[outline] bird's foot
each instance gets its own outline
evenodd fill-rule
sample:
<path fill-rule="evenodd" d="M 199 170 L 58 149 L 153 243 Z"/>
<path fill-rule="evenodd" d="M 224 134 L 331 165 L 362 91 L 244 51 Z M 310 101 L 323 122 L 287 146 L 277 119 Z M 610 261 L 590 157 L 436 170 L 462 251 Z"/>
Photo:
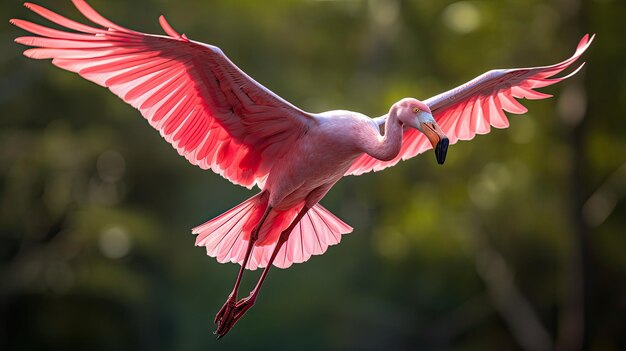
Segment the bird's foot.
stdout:
<path fill-rule="evenodd" d="M 226 335 L 234 326 L 239 319 L 254 305 L 255 298 L 252 294 L 248 297 L 240 300 L 236 302 L 235 301 L 234 297 L 230 296 L 224 305 L 217 314 L 213 323 L 217 324 L 217 328 L 214 334 L 216 334 L 218 339 L 219 339 Z"/>
<path fill-rule="evenodd" d="M 214 324 L 216 324 L 226 317 L 230 312 L 231 314 L 236 304 L 236 302 L 235 298 L 231 293 L 228 298 L 224 305 L 221 308 L 216 315 L 214 319 Z"/>

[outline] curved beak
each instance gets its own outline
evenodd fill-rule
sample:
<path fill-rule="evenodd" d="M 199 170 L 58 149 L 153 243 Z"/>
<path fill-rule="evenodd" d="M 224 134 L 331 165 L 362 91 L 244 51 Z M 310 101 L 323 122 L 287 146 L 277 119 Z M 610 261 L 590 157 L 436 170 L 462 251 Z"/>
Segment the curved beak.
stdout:
<path fill-rule="evenodd" d="M 449 141 L 447 137 L 436 123 L 422 123 L 422 131 L 426 136 L 429 140 L 434 149 L 436 157 L 438 164 L 444 164 L 449 144 Z"/>

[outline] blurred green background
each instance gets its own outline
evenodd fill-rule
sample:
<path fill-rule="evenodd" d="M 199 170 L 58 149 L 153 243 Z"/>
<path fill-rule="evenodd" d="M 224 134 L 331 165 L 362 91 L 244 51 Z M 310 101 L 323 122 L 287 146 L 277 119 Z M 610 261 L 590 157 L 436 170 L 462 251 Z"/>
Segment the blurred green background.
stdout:
<path fill-rule="evenodd" d="M 0 343 L 0 350 L 211 350 L 215 349 L 330 350 L 404 349 L 423 350 L 626 350 L 626 42 L 622 37 L 626 6 L 625 0 L 491 1 L 380 0 L 324 1 L 193 1 L 189 0 L 89 1 L 94 7 L 115 22 L 143 32 L 161 33 L 156 19 L 162 12 L 179 32 L 222 48 L 243 70 L 280 95 L 309 112 L 348 108 L 374 116 L 384 114 L 392 103 L 405 96 L 425 99 L 462 83 L 490 69 L 551 64 L 570 56 L 583 33 L 597 32 L 597 39 L 582 59 L 589 63 L 576 77 L 542 91 L 555 94 L 554 99 L 526 102 L 529 114 L 511 117 L 511 128 L 451 146 L 446 166 L 438 167 L 431 152 L 380 173 L 345 178 L 321 202 L 356 230 L 324 255 L 286 270 L 274 269 L 256 305 L 224 340 L 214 341 L 212 320 L 231 289 L 239 266 L 218 264 L 195 244 L 189 229 L 227 210 L 254 193 L 187 163 L 132 109 L 108 91 L 48 64 L 26 59 L 12 39 L 25 33 L 7 23 L 14 17 L 46 23 L 13 0 L 1 1 L 0 50 Z M 38 3 L 73 18 L 81 18 L 68 0 L 43 0 Z M 260 273 L 248 274 L 243 294 Z"/>

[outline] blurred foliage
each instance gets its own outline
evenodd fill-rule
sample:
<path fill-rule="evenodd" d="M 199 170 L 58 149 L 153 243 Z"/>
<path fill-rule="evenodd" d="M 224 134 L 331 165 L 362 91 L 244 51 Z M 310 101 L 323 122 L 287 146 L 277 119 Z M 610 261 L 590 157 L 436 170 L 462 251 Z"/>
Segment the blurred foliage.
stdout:
<path fill-rule="evenodd" d="M 24 33 L 7 25 L 0 28 L 0 192 L 0 350 L 62 349 L 119 350 L 273 349 L 374 349 L 537 350 L 552 349 L 626 350 L 626 138 L 626 43 L 622 36 L 626 2 L 618 0 L 440 1 L 381 0 L 321 1 L 221 1 L 162 0 L 118 1 L 91 0 L 92 5 L 114 21 L 137 30 L 161 33 L 156 18 L 163 12 L 176 29 L 194 39 L 220 46 L 241 68 L 280 95 L 308 111 L 351 109 L 377 117 L 404 95 L 424 99 L 462 83 L 492 68 L 550 64 L 569 56 L 582 34 L 593 31 L 599 35 L 584 58 L 589 64 L 577 77 L 544 90 L 557 98 L 525 103 L 530 113 L 511 117 L 511 128 L 452 146 L 445 166 L 438 167 L 429 153 L 382 172 L 344 179 L 328 195 L 323 204 L 356 229 L 338 247 L 286 271 L 274 270 L 255 308 L 221 342 L 214 341 L 212 319 L 231 289 L 238 266 L 218 264 L 195 246 L 188 229 L 223 212 L 252 194 L 215 175 L 189 165 L 145 123 L 137 112 L 105 90 L 48 64 L 25 59 L 12 39 Z M 3 19 L 18 17 L 42 22 L 13 0 L 0 2 Z M 78 19 L 70 0 L 47 0 L 41 4 Z M 251 288 L 258 271 L 247 276 Z"/>

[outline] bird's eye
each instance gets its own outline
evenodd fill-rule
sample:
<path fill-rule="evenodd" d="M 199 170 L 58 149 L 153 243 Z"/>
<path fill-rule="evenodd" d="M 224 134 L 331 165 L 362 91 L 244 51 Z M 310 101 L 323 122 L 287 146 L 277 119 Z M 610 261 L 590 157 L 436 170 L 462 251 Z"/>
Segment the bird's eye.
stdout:
<path fill-rule="evenodd" d="M 416 113 L 420 112 L 420 109 L 416 107 L 414 109 L 413 107 L 413 112 Z"/>

